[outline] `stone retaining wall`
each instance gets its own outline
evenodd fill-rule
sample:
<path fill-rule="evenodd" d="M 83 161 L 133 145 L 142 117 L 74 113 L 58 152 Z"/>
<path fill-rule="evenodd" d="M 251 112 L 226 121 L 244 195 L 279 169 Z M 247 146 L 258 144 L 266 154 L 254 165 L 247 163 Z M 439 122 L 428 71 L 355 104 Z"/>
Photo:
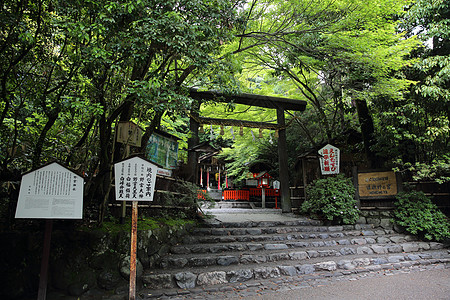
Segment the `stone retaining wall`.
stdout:
<path fill-rule="evenodd" d="M 381 209 L 370 209 L 364 210 L 363 208 L 360 212 L 360 218 L 357 223 L 360 224 L 373 224 L 375 228 L 376 227 L 381 227 L 384 229 L 397 229 L 391 221 L 393 217 L 393 210 Z"/>
<path fill-rule="evenodd" d="M 50 253 L 48 292 L 55 290 L 67 295 L 78 296 L 95 287 L 111 291 L 126 289 L 129 281 L 130 239 L 130 232 L 107 233 L 100 230 L 88 231 L 53 230 Z M 43 232 L 24 232 L 6 232 L 0 233 L 0 270 L 8 270 L 0 284 L 0 299 L 11 299 L 34 296 L 38 290 L 39 274 L 43 242 Z M 163 227 L 153 230 L 138 231 L 138 256 L 137 269 L 138 277 L 142 275 L 143 269 L 151 268 L 167 253 L 171 246 L 176 244 L 192 229 L 194 225 L 186 225 L 175 227 Z"/>

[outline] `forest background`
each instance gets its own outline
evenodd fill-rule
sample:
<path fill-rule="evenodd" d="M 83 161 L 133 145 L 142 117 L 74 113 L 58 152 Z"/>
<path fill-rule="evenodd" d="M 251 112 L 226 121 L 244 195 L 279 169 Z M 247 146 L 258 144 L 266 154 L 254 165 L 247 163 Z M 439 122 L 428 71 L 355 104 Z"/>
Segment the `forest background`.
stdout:
<path fill-rule="evenodd" d="M 292 98 L 307 101 L 307 110 L 302 113 L 287 113 L 292 123 L 287 129 L 291 166 L 298 154 L 322 144 L 355 132 L 361 136 L 361 141 L 352 145 L 355 151 L 365 154 L 372 168 L 392 168 L 415 180 L 449 181 L 450 161 L 450 41 L 450 2 L 442 0 L 295 0 L 289 1 L 267 0 L 238 1 L 220 0 L 164 0 L 105 1 L 91 0 L 4 0 L 0 6 L 0 175 L 2 195 L 11 195 L 16 187 L 10 182 L 19 181 L 22 173 L 55 159 L 86 175 L 85 200 L 88 206 L 104 208 L 109 196 L 112 179 L 111 165 L 124 157 L 124 146 L 114 141 L 114 131 L 119 121 L 133 121 L 144 129 L 143 146 L 156 128 L 181 137 L 181 148 L 186 149 L 189 133 L 189 112 L 198 105 L 189 96 L 189 89 L 214 90 L 230 94 L 243 92 Z M 263 160 L 277 168 L 275 133 L 264 132 L 263 138 L 258 138 L 259 133 L 246 129 L 242 136 L 228 127 L 223 137 L 217 128 L 207 128 L 204 138 L 222 146 L 234 146 L 224 149 L 224 158 L 231 162 L 228 167 L 231 176 L 244 178 L 249 161 Z M 275 112 L 232 104 L 203 103 L 200 115 L 270 122 L 275 119 Z M 187 153 L 180 150 L 180 160 L 186 159 Z M 2 202 L 2 210 L 12 204 Z"/>

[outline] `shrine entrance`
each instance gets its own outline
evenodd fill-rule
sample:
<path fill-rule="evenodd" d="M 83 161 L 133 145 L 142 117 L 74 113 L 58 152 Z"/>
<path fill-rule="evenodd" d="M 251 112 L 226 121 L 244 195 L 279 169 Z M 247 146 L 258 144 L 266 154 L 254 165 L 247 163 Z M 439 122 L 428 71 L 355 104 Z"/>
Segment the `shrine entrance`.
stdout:
<path fill-rule="evenodd" d="M 288 166 L 285 112 L 286 110 L 299 111 L 304 111 L 306 107 L 306 102 L 301 100 L 243 93 L 238 95 L 230 95 L 209 91 L 198 91 L 191 88 L 190 93 L 191 98 L 195 99 L 190 112 L 190 131 L 192 134 L 188 141 L 188 148 L 193 149 L 200 144 L 198 134 L 200 125 L 218 125 L 242 127 L 259 128 L 278 131 L 278 151 L 280 191 L 280 200 L 281 208 L 283 213 L 290 213 L 292 209 L 291 199 L 290 201 Z M 277 123 L 258 122 L 228 119 L 203 118 L 199 114 L 200 106 L 203 101 L 213 101 L 225 103 L 235 103 L 272 109 L 276 109 L 277 115 Z M 198 165 L 199 153 L 194 150 L 188 151 L 188 166 L 191 173 L 190 180 L 195 183 L 199 182 L 199 170 Z"/>

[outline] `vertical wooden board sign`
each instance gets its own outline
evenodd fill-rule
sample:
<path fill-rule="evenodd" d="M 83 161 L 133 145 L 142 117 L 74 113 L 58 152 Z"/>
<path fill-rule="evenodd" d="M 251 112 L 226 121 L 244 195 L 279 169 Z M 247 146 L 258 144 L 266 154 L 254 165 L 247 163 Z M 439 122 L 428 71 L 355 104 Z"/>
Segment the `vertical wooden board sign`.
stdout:
<path fill-rule="evenodd" d="M 137 229 L 138 207 L 138 201 L 153 201 L 156 177 L 158 166 L 146 160 L 136 156 L 122 161 L 115 164 L 115 182 L 116 200 L 121 201 L 132 201 L 132 223 L 131 234 L 130 257 L 130 276 L 129 299 L 134 300 L 136 291 L 136 263 L 137 241 Z"/>
<path fill-rule="evenodd" d="M 154 191 L 156 179 L 156 175 L 159 168 L 154 164 L 146 160 L 136 156 L 116 163 L 114 167 L 115 173 L 115 183 L 116 201 L 153 201 Z"/>
<path fill-rule="evenodd" d="M 21 183 L 15 217 L 17 218 L 38 219 L 47 219 L 46 226 L 41 264 L 40 278 L 38 296 L 37 300 L 42 300 L 46 299 L 47 284 L 52 225 L 52 219 L 82 219 L 83 205 L 83 193 L 84 183 L 82 177 L 68 169 L 58 163 L 54 162 L 39 168 L 23 175 Z"/>
<path fill-rule="evenodd" d="M 339 174 L 340 158 L 340 150 L 336 147 L 333 146 L 329 144 L 328 144 L 322 148 L 317 152 L 320 156 L 319 161 L 320 163 L 321 175 Z"/>

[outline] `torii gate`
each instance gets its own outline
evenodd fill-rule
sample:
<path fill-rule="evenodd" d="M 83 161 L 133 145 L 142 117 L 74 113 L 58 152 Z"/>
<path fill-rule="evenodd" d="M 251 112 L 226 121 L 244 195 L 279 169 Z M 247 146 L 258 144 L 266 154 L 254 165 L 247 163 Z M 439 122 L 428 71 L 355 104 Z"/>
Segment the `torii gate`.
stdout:
<path fill-rule="evenodd" d="M 306 102 L 301 100 L 243 93 L 238 95 L 229 95 L 211 91 L 198 91 L 192 88 L 190 91 L 190 97 L 198 101 L 193 104 L 190 121 L 190 129 L 192 136 L 188 141 L 188 148 L 190 149 L 199 143 L 198 130 L 200 124 L 223 125 L 241 127 L 263 128 L 266 129 L 278 130 L 278 146 L 279 168 L 281 195 L 281 207 L 283 213 L 290 213 L 292 209 L 289 190 L 288 160 L 287 153 L 285 110 L 304 111 L 306 107 Z M 262 122 L 256 122 L 226 119 L 203 118 L 198 115 L 200 105 L 203 100 L 213 100 L 218 102 L 242 104 L 273 109 L 277 109 L 277 124 Z M 188 165 L 192 172 L 191 177 L 195 183 L 198 179 L 197 160 L 197 154 L 192 151 L 188 153 Z"/>

